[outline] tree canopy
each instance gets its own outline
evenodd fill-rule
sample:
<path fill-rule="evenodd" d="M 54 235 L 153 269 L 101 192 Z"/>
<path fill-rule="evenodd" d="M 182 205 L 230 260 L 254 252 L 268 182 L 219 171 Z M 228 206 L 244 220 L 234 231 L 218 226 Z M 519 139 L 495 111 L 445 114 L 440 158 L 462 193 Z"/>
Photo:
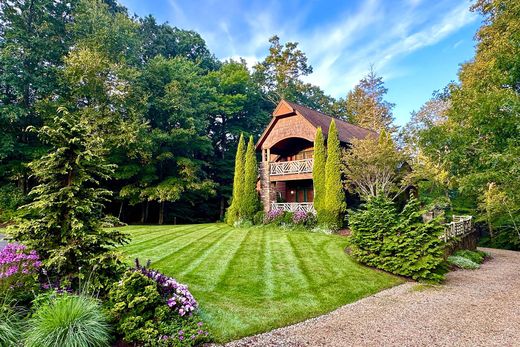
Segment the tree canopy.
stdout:
<path fill-rule="evenodd" d="M 433 162 L 442 165 L 452 179 L 451 202 L 455 210 L 477 215 L 479 220 L 483 220 L 491 231 L 491 245 L 518 249 L 520 245 L 519 213 L 520 205 L 520 160 L 520 4 L 513 0 L 479 0 L 471 8 L 484 16 L 484 22 L 476 36 L 477 45 L 474 58 L 461 66 L 459 73 L 459 82 L 449 85 L 449 94 L 445 99 L 449 104 L 446 110 L 442 112 L 442 121 L 431 124 L 419 132 L 418 143 L 423 154 Z"/>

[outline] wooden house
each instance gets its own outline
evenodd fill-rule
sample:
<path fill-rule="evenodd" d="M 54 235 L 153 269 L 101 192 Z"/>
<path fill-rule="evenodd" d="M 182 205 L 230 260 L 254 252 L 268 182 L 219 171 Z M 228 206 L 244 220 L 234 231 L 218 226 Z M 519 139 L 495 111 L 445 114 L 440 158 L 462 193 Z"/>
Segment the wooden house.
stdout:
<path fill-rule="evenodd" d="M 321 127 L 326 140 L 331 120 L 335 120 L 340 141 L 343 146 L 347 146 L 353 138 L 361 139 L 375 134 L 375 132 L 349 123 L 297 104 L 283 100 L 282 99 L 274 111 L 270 122 L 258 141 L 256 147 L 257 151 L 261 152 L 260 178 L 258 187 L 263 205 L 266 212 L 272 209 L 280 209 L 294 212 L 299 211 L 314 212 L 313 202 L 314 194 L 312 174 L 314 141 L 317 128 Z"/>

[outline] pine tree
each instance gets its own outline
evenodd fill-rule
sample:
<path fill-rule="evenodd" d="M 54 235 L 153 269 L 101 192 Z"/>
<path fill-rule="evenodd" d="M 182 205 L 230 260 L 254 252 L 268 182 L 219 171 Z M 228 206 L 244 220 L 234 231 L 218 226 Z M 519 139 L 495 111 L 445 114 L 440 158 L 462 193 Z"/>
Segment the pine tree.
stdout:
<path fill-rule="evenodd" d="M 255 145 L 253 140 L 253 136 L 250 136 L 249 142 L 247 148 L 245 158 L 245 171 L 244 186 L 243 199 L 241 203 L 240 217 L 251 221 L 252 219 L 259 208 L 259 200 L 256 188 L 258 176 L 258 166 L 255 151 Z"/>
<path fill-rule="evenodd" d="M 325 194 L 325 176 L 326 154 L 326 148 L 324 143 L 324 139 L 321 127 L 319 127 L 316 132 L 314 144 L 314 151 L 313 174 L 314 196 L 314 207 L 317 212 L 318 216 L 323 215 L 324 210 Z M 317 217 L 321 219 L 323 217 Z"/>
<path fill-rule="evenodd" d="M 324 204 L 325 214 L 325 218 L 322 217 L 322 222 L 329 225 L 331 227 L 340 227 L 342 223 L 341 218 L 346 209 L 345 197 L 341 179 L 341 152 L 340 143 L 335 122 L 333 119 L 329 128 L 327 143 L 327 158 L 325 168 L 325 199 Z"/>
<path fill-rule="evenodd" d="M 125 269 L 113 247 L 126 242 L 126 235 L 118 231 L 102 229 L 100 223 L 104 203 L 110 195 L 110 191 L 99 187 L 100 181 L 109 179 L 113 173 L 114 165 L 106 164 L 104 141 L 87 115 L 78 112 L 70 113 L 63 109 L 58 109 L 59 113 L 50 124 L 35 131 L 43 142 L 50 146 L 50 152 L 39 159 L 31 162 L 29 166 L 38 183 L 30 192 L 33 201 L 22 208 L 23 217 L 17 225 L 10 230 L 13 239 L 22 242 L 32 249 L 37 251 L 51 280 L 60 282 L 65 285 L 64 281 L 76 288 L 81 277 L 93 273 L 90 283 L 100 289 L 105 288 L 119 271 Z"/>
<path fill-rule="evenodd" d="M 394 119 L 392 111 L 395 105 L 383 99 L 388 91 L 384 84 L 382 77 L 376 75 L 372 68 L 368 75 L 364 77 L 354 89 L 348 93 L 346 100 L 339 103 L 344 103 L 348 120 L 354 124 L 379 132 L 385 129 L 390 132 L 394 132 L 397 128 L 392 124 Z"/>
<path fill-rule="evenodd" d="M 236 154 L 235 162 L 235 166 L 233 188 L 233 192 L 231 204 L 229 208 L 228 207 L 227 222 L 228 224 L 233 225 L 240 217 L 240 207 L 242 204 L 243 199 L 244 183 L 245 179 L 244 174 L 244 167 L 245 151 L 244 138 L 242 133 L 240 136 Z"/>

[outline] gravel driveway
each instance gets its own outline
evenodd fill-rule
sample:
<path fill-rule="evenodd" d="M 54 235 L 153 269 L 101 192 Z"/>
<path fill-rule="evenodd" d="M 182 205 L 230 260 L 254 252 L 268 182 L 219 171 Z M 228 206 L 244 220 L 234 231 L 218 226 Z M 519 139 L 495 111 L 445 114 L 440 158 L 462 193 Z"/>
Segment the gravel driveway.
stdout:
<path fill-rule="evenodd" d="M 411 283 L 406 283 L 351 304 L 342 307 L 326 315 L 266 333 L 232 342 L 225 346 L 520 346 L 520 252 L 489 249 L 482 249 L 492 256 L 479 270 L 454 271 L 448 274 L 445 285 L 434 287 Z"/>

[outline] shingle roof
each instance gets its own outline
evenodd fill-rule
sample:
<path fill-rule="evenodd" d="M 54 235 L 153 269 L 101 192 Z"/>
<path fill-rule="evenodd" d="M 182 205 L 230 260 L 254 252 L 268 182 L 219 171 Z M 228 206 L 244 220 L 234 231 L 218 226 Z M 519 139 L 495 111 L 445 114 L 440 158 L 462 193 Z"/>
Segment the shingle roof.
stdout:
<path fill-rule="evenodd" d="M 284 100 L 283 100 L 291 107 L 311 123 L 315 128 L 321 127 L 324 135 L 327 136 L 331 121 L 334 119 L 336 124 L 340 141 L 346 143 L 350 143 L 352 138 L 361 139 L 365 138 L 368 136 L 377 136 L 377 133 L 371 130 L 354 125 L 340 119 L 332 117 L 323 113 L 298 104 Z"/>

